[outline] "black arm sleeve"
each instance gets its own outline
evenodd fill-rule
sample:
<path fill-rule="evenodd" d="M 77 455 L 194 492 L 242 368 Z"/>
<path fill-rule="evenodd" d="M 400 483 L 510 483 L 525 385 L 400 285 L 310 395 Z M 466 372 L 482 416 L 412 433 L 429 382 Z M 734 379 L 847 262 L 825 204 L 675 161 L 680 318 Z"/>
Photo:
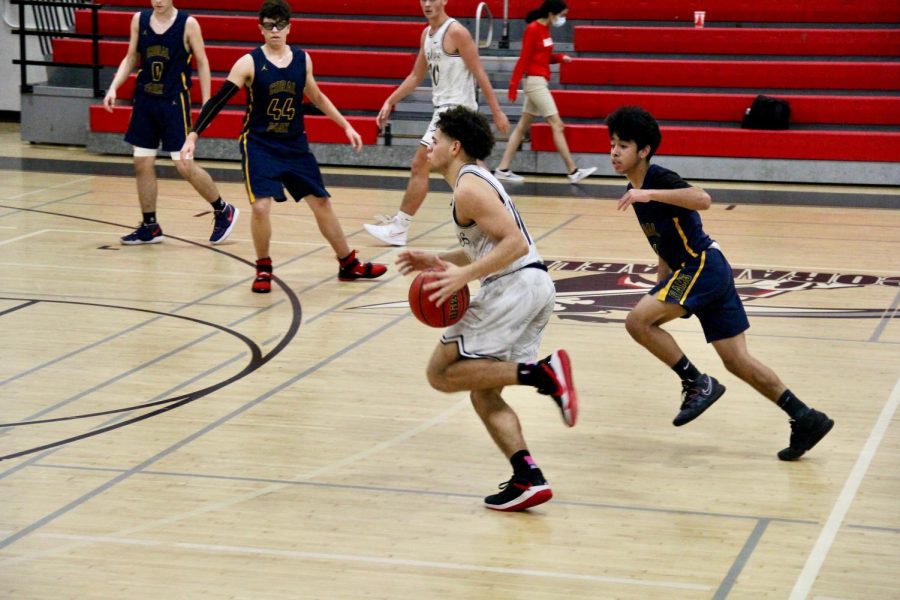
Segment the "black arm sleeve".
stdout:
<path fill-rule="evenodd" d="M 235 84 L 230 81 L 226 80 L 217 93 L 207 102 L 203 105 L 199 116 L 191 131 L 196 132 L 199 136 L 205 130 L 214 118 L 234 95 L 238 92 L 239 88 Z"/>

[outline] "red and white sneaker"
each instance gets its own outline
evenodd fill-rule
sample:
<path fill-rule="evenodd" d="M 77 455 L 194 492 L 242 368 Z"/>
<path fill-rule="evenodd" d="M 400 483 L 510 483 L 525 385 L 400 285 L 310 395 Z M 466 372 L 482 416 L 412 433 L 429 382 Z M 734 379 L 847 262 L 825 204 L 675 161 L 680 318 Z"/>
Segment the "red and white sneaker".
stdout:
<path fill-rule="evenodd" d="M 269 257 L 256 260 L 257 274 L 251 288 L 254 293 L 269 293 L 271 289 L 272 270 L 273 270 L 271 258 Z"/>
<path fill-rule="evenodd" d="M 570 360 L 566 351 L 560 348 L 538 363 L 553 384 L 546 387 L 538 388 L 538 392 L 552 397 L 559 407 L 563 419 L 567 426 L 572 427 L 576 424 L 578 413 L 578 399 L 573 380 Z"/>
<path fill-rule="evenodd" d="M 548 482 L 542 478 L 536 482 L 514 476 L 510 480 L 499 485 L 501 491 L 497 494 L 487 496 L 484 500 L 485 507 L 494 510 L 508 512 L 521 511 L 544 503 L 550 500 L 553 494 Z"/>
<path fill-rule="evenodd" d="M 363 263 L 358 260 L 357 255 L 357 251 L 353 250 L 348 256 L 342 259 L 339 258 L 339 268 L 338 277 L 340 281 L 352 281 L 358 279 L 372 279 L 382 276 L 387 270 L 387 266 L 383 264 L 369 262 Z"/>

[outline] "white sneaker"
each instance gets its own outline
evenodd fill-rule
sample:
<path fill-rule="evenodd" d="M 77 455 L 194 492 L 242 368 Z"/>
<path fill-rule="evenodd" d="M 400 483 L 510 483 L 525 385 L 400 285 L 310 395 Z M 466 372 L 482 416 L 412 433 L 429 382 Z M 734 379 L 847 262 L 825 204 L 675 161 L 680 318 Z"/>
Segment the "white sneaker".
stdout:
<path fill-rule="evenodd" d="M 597 167 L 592 167 L 583 169 L 578 169 L 573 173 L 569 174 L 568 177 L 571 183 L 576 183 L 589 176 L 594 173 L 597 169 Z"/>
<path fill-rule="evenodd" d="M 502 170 L 498 169 L 494 171 L 494 176 L 499 180 L 503 180 L 513 182 L 521 182 L 525 180 L 525 178 L 509 170 Z"/>
<path fill-rule="evenodd" d="M 407 242 L 407 237 L 408 225 L 404 225 L 400 223 L 396 216 L 390 217 L 380 215 L 376 217 L 380 223 L 376 224 L 364 224 L 365 230 L 371 235 L 377 239 L 387 244 L 397 246 L 405 246 Z"/>

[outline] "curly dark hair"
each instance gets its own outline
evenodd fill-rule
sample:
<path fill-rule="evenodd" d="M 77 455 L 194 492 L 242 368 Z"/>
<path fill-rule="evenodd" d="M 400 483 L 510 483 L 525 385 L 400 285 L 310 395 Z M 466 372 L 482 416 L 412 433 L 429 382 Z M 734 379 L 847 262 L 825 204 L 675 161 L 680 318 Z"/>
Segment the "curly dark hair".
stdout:
<path fill-rule="evenodd" d="M 441 113 L 436 125 L 442 132 L 450 138 L 459 141 L 464 151 L 468 156 L 477 160 L 482 160 L 489 156 L 495 143 L 494 137 L 489 124 L 484 115 L 463 106 L 457 106 Z"/>
<path fill-rule="evenodd" d="M 289 20 L 291 17 L 291 6 L 284 0 L 266 0 L 262 5 L 258 14 L 260 24 L 266 18 L 272 19 L 278 21 Z"/>
<path fill-rule="evenodd" d="M 659 126 L 654 117 L 646 110 L 637 106 L 623 106 L 608 115 L 605 122 L 608 127 L 610 137 L 616 135 L 620 140 L 633 141 L 637 144 L 639 150 L 649 146 L 651 151 L 647 157 L 648 161 L 656 152 L 661 142 L 661 134 Z"/>

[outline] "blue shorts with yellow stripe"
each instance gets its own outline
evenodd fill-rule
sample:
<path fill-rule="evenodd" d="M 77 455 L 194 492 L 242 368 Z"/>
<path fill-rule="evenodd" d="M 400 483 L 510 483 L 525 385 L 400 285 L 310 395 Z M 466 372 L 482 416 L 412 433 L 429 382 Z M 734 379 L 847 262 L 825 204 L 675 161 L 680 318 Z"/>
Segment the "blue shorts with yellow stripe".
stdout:
<path fill-rule="evenodd" d="M 188 90 L 174 97 L 166 98 L 155 98 L 141 94 L 136 97 L 127 131 L 124 139 L 128 143 L 139 148 L 156 149 L 162 144 L 162 150 L 166 152 L 175 152 L 180 151 L 191 128 L 190 99 Z"/>
<path fill-rule="evenodd" d="M 702 326 L 707 342 L 712 342 L 733 337 L 748 329 L 749 323 L 742 303 L 736 291 L 731 267 L 721 251 L 715 247 L 710 247 L 688 261 L 648 293 L 661 301 L 681 305 L 687 312 L 685 318 L 695 314 Z"/>
<path fill-rule="evenodd" d="M 303 148 L 308 148 L 307 144 L 293 144 L 259 140 L 251 136 L 243 135 L 240 141 L 244 173 L 244 180 L 251 203 L 258 198 L 270 197 L 279 202 L 286 200 L 285 188 L 297 202 L 309 195 L 322 198 L 331 197 L 325 187 L 319 166 L 313 154 Z"/>

